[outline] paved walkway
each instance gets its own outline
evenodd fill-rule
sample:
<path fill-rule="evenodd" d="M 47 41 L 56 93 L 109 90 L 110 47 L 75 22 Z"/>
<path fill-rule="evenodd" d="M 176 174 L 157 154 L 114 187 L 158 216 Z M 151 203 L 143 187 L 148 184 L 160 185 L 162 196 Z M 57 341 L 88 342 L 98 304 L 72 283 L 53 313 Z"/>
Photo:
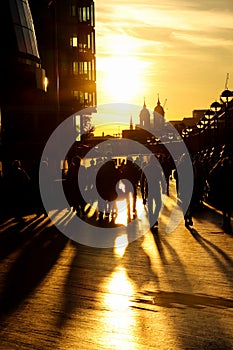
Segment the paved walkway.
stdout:
<path fill-rule="evenodd" d="M 167 223 L 174 203 L 174 192 L 166 200 L 162 215 L 159 221 L 159 231 L 153 234 L 148 230 L 137 240 L 120 248 L 111 249 L 91 248 L 71 241 L 57 230 L 49 219 L 32 215 L 25 218 L 25 223 L 20 223 L 10 218 L 0 223 L 0 305 L 1 309 L 0 350 L 29 349 L 93 350 L 106 349 L 135 350 L 158 349 L 165 350 L 200 349 L 223 350 L 233 349 L 233 237 L 221 230 L 222 218 L 217 212 L 206 208 L 195 216 L 193 229 L 188 230 L 182 221 L 175 230 L 170 233 L 166 232 Z M 54 212 L 54 219 L 62 221 L 62 212 Z"/>

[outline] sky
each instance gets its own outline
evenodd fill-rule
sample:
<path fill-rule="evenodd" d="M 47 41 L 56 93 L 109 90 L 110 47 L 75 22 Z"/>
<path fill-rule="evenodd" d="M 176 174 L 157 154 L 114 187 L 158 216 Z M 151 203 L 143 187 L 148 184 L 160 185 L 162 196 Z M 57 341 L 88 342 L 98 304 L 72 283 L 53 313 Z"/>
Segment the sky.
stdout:
<path fill-rule="evenodd" d="M 233 89 L 233 0 L 146 0 L 142 1 L 136 0 L 95 0 L 95 15 L 97 79 L 97 105 L 112 103 L 126 103 L 142 106 L 145 98 L 146 104 L 149 109 L 153 110 L 157 103 L 158 95 L 165 111 L 166 120 L 181 120 L 185 117 L 191 117 L 193 109 L 208 109 L 212 102 L 219 99 L 220 93 L 225 89 L 226 81 L 229 89 Z M 137 115 L 133 115 L 133 122 L 138 124 Z M 225 79 L 229 73 L 229 80 Z"/>

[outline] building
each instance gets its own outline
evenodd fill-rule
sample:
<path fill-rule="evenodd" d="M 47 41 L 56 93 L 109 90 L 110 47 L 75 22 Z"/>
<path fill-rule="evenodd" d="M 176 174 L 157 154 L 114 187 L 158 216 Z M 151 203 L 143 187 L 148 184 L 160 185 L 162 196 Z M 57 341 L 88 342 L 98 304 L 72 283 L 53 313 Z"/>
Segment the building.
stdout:
<path fill-rule="evenodd" d="M 149 129 L 151 128 L 150 113 L 146 106 L 145 100 L 144 98 L 144 102 L 142 110 L 140 112 L 139 117 L 140 125 L 139 123 L 140 127 L 140 128 L 144 129 L 144 128 L 148 130 Z"/>
<path fill-rule="evenodd" d="M 164 108 L 162 107 L 158 95 L 158 99 L 157 104 L 154 109 L 153 114 L 153 127 L 155 131 L 158 130 L 164 126 L 165 122 L 164 116 L 165 116 Z"/>
<path fill-rule="evenodd" d="M 164 109 L 161 104 L 158 96 L 157 104 L 154 109 L 153 112 L 153 117 L 152 121 L 151 119 L 150 111 L 149 111 L 146 106 L 145 99 L 144 100 L 143 108 L 140 112 L 139 117 L 139 125 L 136 127 L 140 127 L 142 129 L 150 130 L 154 132 L 164 126 L 165 120 L 164 118 L 165 114 Z"/>
<path fill-rule="evenodd" d="M 16 158 L 31 160 L 39 160 L 45 144 L 54 129 L 65 119 L 73 115 L 70 127 L 71 137 L 76 137 L 76 121 L 84 120 L 85 116 L 80 117 L 77 112 L 89 106 L 89 113 L 95 111 L 96 101 L 96 74 L 94 1 L 71 0 L 41 1 L 33 0 L 10 0 L 2 2 L 0 6 L 1 20 L 0 29 L 1 61 L 1 81 L 0 100 L 2 124 L 2 157 L 10 160 Z"/>
<path fill-rule="evenodd" d="M 59 124 L 68 117 L 80 111 L 88 107 L 90 111 L 94 112 L 97 103 L 96 94 L 96 66 L 95 33 L 95 14 L 94 1 L 88 0 L 62 0 L 38 2 L 37 0 L 31 0 L 31 5 L 35 20 L 35 26 L 42 60 L 46 68 L 48 79 L 48 99 L 57 109 L 57 124 Z M 86 117 L 79 117 L 80 129 L 83 130 L 82 122 Z M 75 127 L 77 117 L 73 122 Z"/>
<path fill-rule="evenodd" d="M 151 114 L 149 110 L 146 105 L 145 98 L 144 103 L 142 108 L 139 114 L 139 124 L 137 124 L 134 130 L 130 122 L 130 130 L 122 130 L 122 138 L 128 138 L 141 143 L 147 144 L 148 140 L 153 139 L 155 144 L 157 142 L 154 135 L 160 135 L 161 128 L 165 125 L 164 110 L 160 103 L 159 97 L 158 96 L 157 104 L 154 109 L 152 113 L 152 119 Z"/>
<path fill-rule="evenodd" d="M 0 2 L 0 43 L 1 47 L 0 64 L 0 98 L 2 143 L 1 148 L 1 160 L 5 161 L 17 158 L 24 158 L 33 159 L 39 156 L 41 149 L 39 145 L 41 142 L 40 134 L 43 130 L 44 124 L 39 118 L 41 114 L 43 104 L 46 91 L 46 73 L 40 57 L 34 26 L 29 4 L 27 0 L 18 1 L 14 0 Z"/>

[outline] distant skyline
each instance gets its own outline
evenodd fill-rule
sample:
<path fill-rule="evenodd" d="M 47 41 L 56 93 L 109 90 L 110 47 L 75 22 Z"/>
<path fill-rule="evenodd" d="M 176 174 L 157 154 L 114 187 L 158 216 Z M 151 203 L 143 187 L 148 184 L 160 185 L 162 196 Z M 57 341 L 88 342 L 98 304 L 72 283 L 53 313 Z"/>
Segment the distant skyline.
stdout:
<path fill-rule="evenodd" d="M 219 100 L 220 93 L 224 90 L 227 73 L 229 73 L 228 89 L 233 89 L 233 4 L 232 0 L 200 0 L 192 1 L 176 0 L 164 1 L 144 0 L 144 2 L 137 0 L 119 1 L 107 0 L 95 0 L 96 20 L 96 48 L 97 70 L 97 97 L 98 105 L 107 103 L 122 102 L 142 106 L 145 98 L 148 108 L 152 109 L 156 106 L 158 93 L 162 106 L 166 99 L 165 116 L 167 120 L 179 120 L 185 117 L 191 117 L 193 109 L 207 109 L 214 100 Z M 137 116 L 133 115 L 134 123 L 138 123 Z"/>

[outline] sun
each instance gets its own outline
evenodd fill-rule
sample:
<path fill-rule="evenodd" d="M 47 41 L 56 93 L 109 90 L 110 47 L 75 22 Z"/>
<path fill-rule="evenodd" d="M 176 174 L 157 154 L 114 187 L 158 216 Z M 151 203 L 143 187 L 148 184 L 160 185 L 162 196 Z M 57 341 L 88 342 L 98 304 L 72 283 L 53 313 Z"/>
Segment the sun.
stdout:
<path fill-rule="evenodd" d="M 126 102 L 139 93 L 141 87 L 140 70 L 140 63 L 135 59 L 131 57 L 111 57 L 106 60 L 104 86 L 106 90 L 106 94 L 114 101 Z"/>
<path fill-rule="evenodd" d="M 143 96 L 145 68 L 145 62 L 140 59 L 140 55 L 138 51 L 139 48 L 135 45 L 133 40 L 126 36 L 115 36 L 106 40 L 107 54 L 101 57 L 101 61 L 99 61 L 99 68 L 101 71 L 101 76 L 97 83 L 106 99 L 112 102 L 123 102 L 130 103 L 134 100 L 138 99 L 139 96 Z"/>

